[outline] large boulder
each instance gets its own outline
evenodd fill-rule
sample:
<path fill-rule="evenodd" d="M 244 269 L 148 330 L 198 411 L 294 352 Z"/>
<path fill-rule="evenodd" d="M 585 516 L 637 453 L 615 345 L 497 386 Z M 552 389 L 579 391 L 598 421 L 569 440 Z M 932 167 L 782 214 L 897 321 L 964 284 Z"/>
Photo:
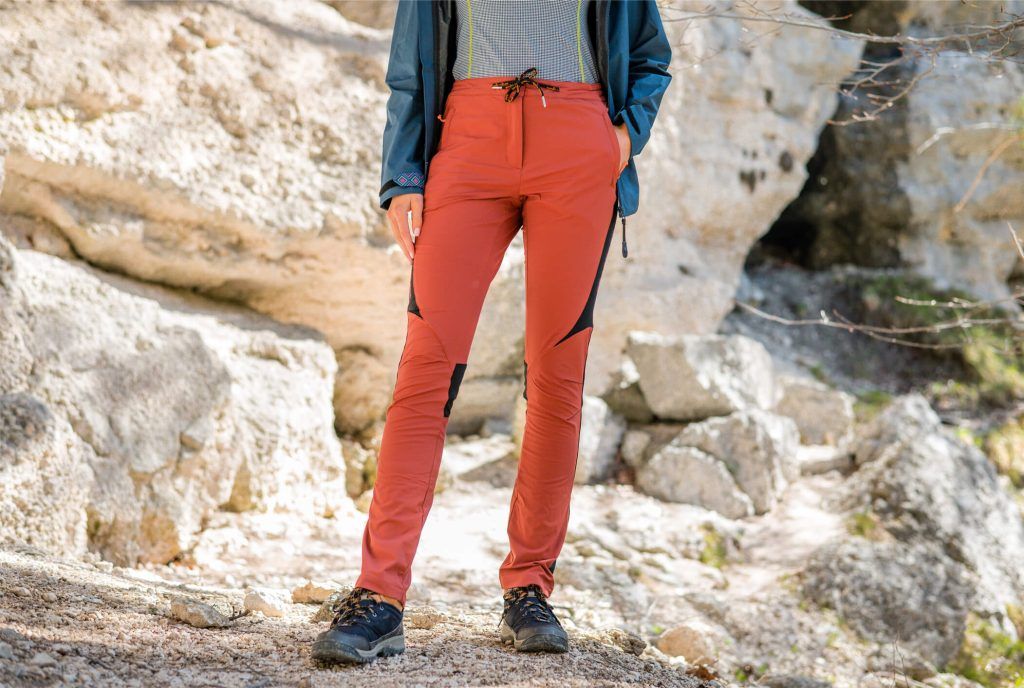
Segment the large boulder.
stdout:
<path fill-rule="evenodd" d="M 761 343 L 741 335 L 689 335 L 669 336 L 656 333 L 636 331 L 629 334 L 625 353 L 633 362 L 638 373 L 638 386 L 653 414 L 661 419 L 682 420 L 696 420 L 725 415 L 751 407 L 770 408 L 778 401 L 771 356 Z"/>
<path fill-rule="evenodd" d="M 763 513 L 773 507 L 782 491 L 799 473 L 796 457 L 799 435 L 796 424 L 789 418 L 754 409 L 686 425 L 675 439 L 677 443 L 695 447 L 715 457 L 727 467 L 741 490 L 749 496 L 757 513 Z"/>
<path fill-rule="evenodd" d="M 55 417 L 45 403 L 26 392 L 0 393 L 0 543 L 20 541 L 45 550 L 77 555 L 85 552 L 87 541 L 86 509 L 89 502 L 89 485 L 94 481 L 89 462 L 96 455 L 73 431 L 65 419 Z"/>
<path fill-rule="evenodd" d="M 367 3 L 298 1 L 253 5 L 233 3 L 18 3 L 5 8 L 0 45 L 7 69 L 0 73 L 0 139 L 10 144 L 0 212 L 41 220 L 26 241 L 39 248 L 70 251 L 93 263 L 150 281 L 197 290 L 240 301 L 279 320 L 310 325 L 322 331 L 336 351 L 364 351 L 378 359 L 392 382 L 404 336 L 409 265 L 396 248 L 377 201 L 391 5 L 368 7 Z M 805 164 L 837 102 L 836 85 L 855 68 L 862 44 L 811 28 L 709 16 L 696 22 L 665 21 L 675 52 L 674 75 L 650 143 L 638 160 L 647 200 L 631 223 L 630 259 L 610 255 L 602 283 L 587 379 L 588 394 L 602 394 L 630 329 L 712 333 L 729 309 L 748 249 L 805 184 Z M 469 363 L 466 392 L 456 425 L 472 426 L 468 413 L 510 416 L 515 396 L 508 363 L 519 348 L 521 315 L 491 327 L 486 312 Z M 501 273 L 485 310 L 508 314 L 521 305 L 520 269 Z M 336 396 L 341 427 L 360 427 L 382 400 L 346 395 L 344 384 Z M 783 1 L 779 10 L 823 26 L 825 22 L 791 0 Z M 667 19 L 681 19 L 704 3 L 691 0 L 664 9 Z M 740 15 L 758 11 L 737 6 Z"/>
<path fill-rule="evenodd" d="M 1009 637 L 1015 637 L 1014 618 L 1024 599 L 1024 520 L 1005 483 L 982 452 L 947 430 L 921 394 L 897 397 L 858 437 L 854 446 L 858 468 L 834 495 L 834 506 L 871 527 L 852 528 L 860 536 L 826 543 L 811 556 L 804 575 L 803 592 L 812 599 L 835 610 L 861 634 L 878 642 L 897 643 L 936 667 L 942 667 L 959 652 L 970 613 L 976 613 Z"/>
<path fill-rule="evenodd" d="M 855 448 L 860 467 L 842 496 L 847 507 L 872 510 L 886 531 L 905 543 L 940 543 L 947 556 L 963 565 L 977 577 L 977 597 L 974 607 L 980 612 L 1002 616 L 1009 605 L 1020 606 L 1024 598 L 1024 520 L 1004 481 L 981 450 L 959 439 L 943 426 L 939 418 L 919 393 L 900 397 L 875 419 Z"/>
<path fill-rule="evenodd" d="M 755 508 L 750 498 L 740 487 L 726 465 L 716 458 L 692 446 L 673 441 L 656 452 L 636 473 L 636 486 L 640 491 L 666 501 L 697 505 L 720 513 L 729 518 L 741 518 L 755 514 Z"/>
<path fill-rule="evenodd" d="M 832 544 L 818 551 L 804 572 L 803 593 L 817 603 L 832 608 L 861 635 L 881 643 L 898 644 L 937 666 L 942 666 L 955 656 L 961 645 L 973 596 L 971 578 L 959 564 L 945 555 L 938 543 L 908 545 L 897 542 L 881 543 L 858 538 L 852 541 Z"/>
<path fill-rule="evenodd" d="M 312 480 L 345 480 L 340 450 L 334 431 L 331 402 L 335 364 L 331 349 L 309 330 L 281 325 L 240 308 L 217 306 L 197 298 L 107 275 L 31 251 L 17 251 L 0 237 L 0 395 L 4 428 L 4 469 L 8 474 L 0 510 L 4 533 L 62 550 L 55 531 L 67 532 L 67 550 L 81 551 L 81 519 L 87 518 L 88 547 L 119 563 L 167 562 L 189 547 L 204 518 L 214 509 L 326 508 L 304 494 Z M 56 515 L 40 511 L 34 492 L 61 495 Z"/>

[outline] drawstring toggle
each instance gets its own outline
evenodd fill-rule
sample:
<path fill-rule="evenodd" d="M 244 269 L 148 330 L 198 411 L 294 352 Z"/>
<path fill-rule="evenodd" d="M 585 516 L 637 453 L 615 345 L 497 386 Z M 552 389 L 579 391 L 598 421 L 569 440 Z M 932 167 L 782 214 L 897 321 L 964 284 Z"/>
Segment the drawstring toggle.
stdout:
<path fill-rule="evenodd" d="M 555 92 L 560 90 L 559 86 L 542 82 L 535 80 L 539 70 L 535 67 L 523 71 L 518 77 L 508 80 L 496 82 L 492 84 L 492 89 L 505 89 L 506 91 L 504 98 L 505 102 L 511 102 L 517 98 L 521 89 L 527 86 L 532 86 L 536 87 L 540 94 L 543 107 L 546 107 L 546 101 L 544 89 L 548 89 Z"/>

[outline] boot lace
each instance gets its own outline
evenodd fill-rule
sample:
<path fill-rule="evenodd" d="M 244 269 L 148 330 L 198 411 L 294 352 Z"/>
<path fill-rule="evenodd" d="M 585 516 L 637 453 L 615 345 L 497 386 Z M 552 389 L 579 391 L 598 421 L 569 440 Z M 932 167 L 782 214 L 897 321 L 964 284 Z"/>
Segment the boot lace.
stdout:
<path fill-rule="evenodd" d="M 561 625 L 547 601 L 546 597 L 539 585 L 535 584 L 511 588 L 502 595 L 505 602 L 505 612 L 502 616 L 503 620 L 511 608 L 518 605 L 522 618 L 527 618 L 533 621 L 542 622 L 553 622 Z"/>
<path fill-rule="evenodd" d="M 373 597 L 376 593 L 366 588 L 355 587 L 335 606 L 335 615 L 332 621 L 332 626 L 344 625 L 371 618 L 377 614 L 377 601 Z"/>

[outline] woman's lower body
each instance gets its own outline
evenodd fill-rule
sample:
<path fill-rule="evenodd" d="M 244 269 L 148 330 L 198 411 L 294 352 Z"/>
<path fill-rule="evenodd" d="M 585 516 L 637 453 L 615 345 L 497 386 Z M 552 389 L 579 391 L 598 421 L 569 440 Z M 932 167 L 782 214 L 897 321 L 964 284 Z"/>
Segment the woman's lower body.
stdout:
<path fill-rule="evenodd" d="M 503 90 L 492 89 L 493 77 L 456 81 L 447 101 L 439 149 L 430 163 L 424 197 L 424 215 L 411 270 L 406 339 L 380 445 L 377 476 L 363 540 L 362 569 L 356 585 L 396 598 L 404 605 L 421 532 L 431 506 L 450 413 L 458 393 L 486 293 L 508 246 L 522 226 L 524 233 L 526 288 L 525 362 L 527 411 L 518 471 L 512 495 L 508 531 L 510 550 L 499 569 L 499 582 L 504 589 L 536 583 L 549 596 L 554 588 L 553 572 L 566 535 L 579 446 L 585 370 L 599 281 L 612 238 L 620 151 L 599 85 L 552 81 L 562 90 L 541 95 L 532 85 L 508 103 Z"/>

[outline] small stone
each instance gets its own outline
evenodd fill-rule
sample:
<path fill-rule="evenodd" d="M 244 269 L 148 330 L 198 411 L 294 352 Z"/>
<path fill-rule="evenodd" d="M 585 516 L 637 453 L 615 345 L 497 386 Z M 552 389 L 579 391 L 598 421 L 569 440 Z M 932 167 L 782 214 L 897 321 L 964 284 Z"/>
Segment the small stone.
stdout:
<path fill-rule="evenodd" d="M 419 607 L 406 610 L 404 617 L 405 622 L 409 628 L 427 630 L 434 628 L 437 624 L 445 620 L 445 615 L 438 610 L 432 607 Z"/>
<path fill-rule="evenodd" d="M 13 649 L 11 645 L 5 642 L 0 641 L 0 659 L 10 660 L 14 658 L 14 654 Z"/>
<path fill-rule="evenodd" d="M 331 594 L 341 587 L 333 583 L 308 581 L 304 585 L 294 588 L 291 592 L 292 602 L 298 604 L 320 604 L 329 598 Z"/>
<path fill-rule="evenodd" d="M 20 597 L 28 597 L 32 595 L 29 589 L 25 587 L 17 587 L 13 588 L 12 592 L 16 595 Z"/>
<path fill-rule="evenodd" d="M 172 602 L 170 612 L 171 617 L 198 628 L 211 628 L 224 627 L 230 624 L 229 619 L 215 608 L 207 604 L 185 598 L 178 598 Z"/>
<path fill-rule="evenodd" d="M 14 629 L 10 628 L 0 628 L 0 640 L 1 640 L 13 643 L 23 642 L 28 640 L 28 638 Z"/>
<path fill-rule="evenodd" d="M 701 664 L 712 665 L 716 663 L 723 644 L 727 636 L 723 631 L 709 624 L 699 620 L 694 620 L 682 624 L 663 633 L 657 640 L 657 647 L 667 655 L 683 657 L 690 664 Z"/>
<path fill-rule="evenodd" d="M 55 666 L 57 662 L 52 656 L 44 652 L 39 652 L 34 655 L 31 661 L 31 664 L 41 667 L 48 667 Z"/>
<path fill-rule="evenodd" d="M 627 653 L 637 656 L 642 655 L 647 646 L 647 642 L 642 638 L 635 634 L 622 629 L 609 629 L 604 634 L 607 640 Z"/>
<path fill-rule="evenodd" d="M 246 595 L 244 601 L 245 610 L 261 613 L 269 617 L 279 618 L 285 616 L 288 606 L 288 600 L 284 592 L 262 588 L 257 588 L 249 591 Z"/>
<path fill-rule="evenodd" d="M 51 603 L 55 603 L 58 599 L 56 594 L 52 592 L 48 591 L 48 592 L 43 593 L 42 598 L 45 602 Z"/>

